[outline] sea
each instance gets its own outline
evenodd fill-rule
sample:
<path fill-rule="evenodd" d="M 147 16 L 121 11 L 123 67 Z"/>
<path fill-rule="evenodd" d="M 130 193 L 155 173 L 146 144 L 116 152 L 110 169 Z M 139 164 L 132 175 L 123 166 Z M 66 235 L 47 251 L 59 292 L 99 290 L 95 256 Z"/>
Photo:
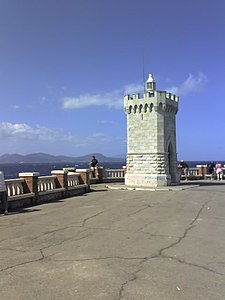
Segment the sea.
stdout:
<path fill-rule="evenodd" d="M 89 163 L 80 162 L 76 162 L 76 164 L 69 162 L 68 163 L 64 162 L 65 163 L 0 163 L 0 170 L 3 171 L 5 179 L 13 179 L 18 178 L 18 174 L 24 172 L 39 172 L 41 177 L 42 176 L 46 176 L 51 175 L 51 171 L 54 170 L 62 170 L 63 168 L 74 167 L 77 169 L 89 168 Z M 99 163 L 99 166 L 102 166 L 103 168 L 114 169 L 120 169 L 127 164 L 124 160 L 124 164 L 123 162 L 111 162 Z M 205 165 L 209 163 L 209 161 L 186 161 L 189 167 L 194 167 L 198 164 Z M 225 161 L 221 161 L 222 165 L 225 165 Z"/>
<path fill-rule="evenodd" d="M 41 177 L 42 176 L 46 176 L 51 175 L 51 171 L 56 170 L 62 170 L 63 168 L 74 167 L 77 169 L 89 168 L 89 163 L 81 162 L 76 162 L 76 164 L 69 162 L 68 163 L 64 162 L 65 163 L 0 163 L 0 169 L 4 174 L 5 179 L 13 179 L 18 178 L 18 174 L 24 172 L 39 172 Z M 103 168 L 117 169 L 118 168 L 120 169 L 127 164 L 124 160 L 124 164 L 123 162 L 114 162 L 110 163 L 104 162 L 106 163 L 100 163 L 99 166 L 103 166 Z"/>

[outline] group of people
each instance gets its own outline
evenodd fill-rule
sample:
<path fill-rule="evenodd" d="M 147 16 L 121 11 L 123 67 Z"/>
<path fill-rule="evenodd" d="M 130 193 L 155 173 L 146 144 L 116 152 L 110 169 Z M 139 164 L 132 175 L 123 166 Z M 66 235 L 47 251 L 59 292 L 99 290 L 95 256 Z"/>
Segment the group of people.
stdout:
<path fill-rule="evenodd" d="M 217 162 L 215 165 L 213 161 L 212 161 L 207 165 L 209 174 L 211 174 L 213 176 L 215 173 L 217 177 L 217 180 L 222 180 L 223 178 L 223 173 L 222 166 L 221 162 Z"/>
<path fill-rule="evenodd" d="M 223 173 L 222 166 L 221 162 L 217 162 L 215 165 L 213 161 L 212 161 L 207 165 L 208 171 L 208 173 L 213 176 L 214 175 L 216 174 L 217 178 L 217 180 L 223 180 Z M 183 175 L 185 175 L 187 181 L 187 179 L 189 166 L 188 165 L 185 161 L 181 160 L 179 166 L 182 170 L 183 171 Z"/>

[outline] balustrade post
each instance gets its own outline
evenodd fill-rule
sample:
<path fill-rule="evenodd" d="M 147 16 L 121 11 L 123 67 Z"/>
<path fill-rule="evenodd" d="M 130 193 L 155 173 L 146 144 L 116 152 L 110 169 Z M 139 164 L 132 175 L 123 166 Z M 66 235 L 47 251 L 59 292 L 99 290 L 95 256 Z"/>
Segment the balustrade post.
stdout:
<path fill-rule="evenodd" d="M 80 174 L 79 179 L 79 184 L 87 184 L 87 191 L 90 191 L 90 176 L 89 178 L 90 169 L 76 169 L 76 173 L 79 173 Z"/>
<path fill-rule="evenodd" d="M 30 172 L 28 173 L 20 173 L 18 174 L 19 178 L 23 179 L 25 180 L 23 188 L 24 188 L 24 193 L 34 193 L 34 197 L 32 203 L 33 204 L 37 204 L 39 195 L 38 192 L 38 176 L 41 174 L 38 172 Z"/>
<path fill-rule="evenodd" d="M 207 165 L 196 165 L 197 170 L 198 168 L 198 173 L 201 177 L 202 175 L 202 178 L 205 178 L 205 176 L 207 173 Z"/>
<path fill-rule="evenodd" d="M 64 169 L 66 170 L 55 170 L 51 171 L 51 174 L 56 176 L 56 188 L 65 188 L 65 195 L 66 195 L 68 188 L 68 170 Z"/>
<path fill-rule="evenodd" d="M 104 170 L 102 166 L 101 166 L 97 168 L 98 174 L 97 179 L 98 177 L 98 182 L 101 183 L 103 182 L 103 176 Z"/>

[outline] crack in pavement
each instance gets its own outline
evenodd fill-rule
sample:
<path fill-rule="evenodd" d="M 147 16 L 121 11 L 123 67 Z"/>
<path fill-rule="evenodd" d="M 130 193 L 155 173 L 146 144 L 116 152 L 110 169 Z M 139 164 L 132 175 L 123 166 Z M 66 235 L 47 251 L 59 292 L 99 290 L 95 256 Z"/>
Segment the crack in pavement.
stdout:
<path fill-rule="evenodd" d="M 2 247 L 4 248 L 0 248 L 0 251 L 13 251 L 21 253 L 25 253 L 28 251 L 24 250 L 21 250 L 13 248 L 6 248 Z"/>
<path fill-rule="evenodd" d="M 68 241 L 75 241 L 75 242 L 86 238 L 90 236 L 91 234 L 92 236 L 91 232 L 90 234 L 88 234 L 84 236 L 77 238 L 71 237 L 63 240 L 57 243 L 46 246 L 40 249 L 41 250 L 43 251 L 44 250 L 48 249 L 52 247 L 59 246 L 63 244 Z M 43 256 L 46 258 L 49 256 Z M 87 231 L 88 230 L 84 230 L 83 232 Z"/>
<path fill-rule="evenodd" d="M 149 225 L 154 223 L 154 221 L 151 221 L 147 223 L 138 229 L 138 232 L 142 232 L 144 233 L 146 232 L 142 231 L 144 229 L 149 226 Z"/>
<path fill-rule="evenodd" d="M 204 270 L 207 271 L 211 272 L 217 275 L 224 276 L 225 274 L 223 273 L 218 272 L 214 270 L 201 265 L 188 262 L 185 261 L 175 257 L 164 255 L 162 255 L 162 257 L 171 259 L 183 264 L 199 268 Z"/>
<path fill-rule="evenodd" d="M 32 241 L 42 237 L 46 235 L 54 233 L 68 229 L 74 226 L 67 226 L 65 227 L 53 230 L 47 231 L 35 237 L 30 239 Z"/>
<path fill-rule="evenodd" d="M 199 217 L 203 210 L 208 204 L 212 200 L 208 200 L 210 201 L 205 202 L 199 210 L 195 217 L 190 223 L 189 222 L 188 228 L 185 229 L 183 236 L 179 237 L 177 241 L 173 243 L 172 243 L 168 246 L 163 248 L 158 251 L 158 254 L 150 257 L 143 258 L 143 261 L 140 262 L 140 266 L 143 265 L 140 268 L 131 274 L 133 276 L 130 280 L 126 280 L 124 283 L 123 282 L 119 291 L 119 296 L 118 300 L 122 299 L 124 297 L 125 287 L 128 283 L 136 280 L 137 278 L 137 273 L 139 273 L 142 269 L 144 263 L 150 260 L 157 258 L 162 258 L 171 259 L 176 261 L 180 263 L 195 267 L 202 269 L 206 271 L 211 272 L 215 274 L 220 276 L 224 276 L 224 274 L 213 270 L 204 266 L 196 264 L 186 262 L 177 258 L 169 256 L 163 254 L 164 251 L 170 249 L 175 246 L 179 244 L 187 235 L 189 231 L 193 228 L 195 223 Z"/>
<path fill-rule="evenodd" d="M 45 259 L 54 256 L 54 254 L 48 255 L 47 257 L 44 253 L 44 249 L 45 251 L 46 249 L 60 245 L 69 240 L 77 241 L 83 239 L 87 238 L 90 234 L 76 239 L 70 238 L 64 240 L 60 242 L 53 245 L 49 245 L 38 250 L 35 251 L 39 251 L 41 255 L 41 257 L 37 259 L 29 260 L 29 261 L 17 264 L 0 269 L 0 273 L 1 272 L 18 267 L 28 264 L 44 260 Z M 24 253 L 28 251 L 23 251 Z M 20 252 L 22 252 L 21 250 Z"/>
<path fill-rule="evenodd" d="M 60 231 L 66 230 L 66 229 L 70 227 L 65 227 L 63 228 L 62 228 L 50 231 L 47 231 L 33 238 L 28 239 L 31 241 L 32 241 L 36 240 L 45 236 L 45 235 L 52 234 L 53 234 Z"/>
<path fill-rule="evenodd" d="M 128 217 L 132 216 L 139 213 L 140 212 L 147 209 L 153 207 L 149 204 L 146 204 L 145 206 L 132 213 L 128 214 Z"/>
<path fill-rule="evenodd" d="M 205 202 L 199 210 L 195 217 L 196 218 L 192 218 L 194 219 L 189 223 L 188 228 L 185 229 L 183 236 L 179 237 L 177 241 L 166 247 L 161 249 L 159 252 L 159 256 L 161 256 L 163 252 L 164 251 L 169 249 L 175 246 L 181 242 L 187 235 L 190 230 L 194 227 L 194 224 L 199 217 L 201 213 L 205 207 L 210 202 L 211 202 L 211 200 L 209 201 Z"/>
<path fill-rule="evenodd" d="M 152 258 L 148 257 L 147 259 L 147 257 L 142 259 L 139 264 L 139 267 L 135 272 L 131 273 L 132 278 L 131 278 L 127 280 L 123 283 L 122 284 L 119 290 L 119 295 L 118 300 L 122 299 L 124 297 L 125 287 L 128 283 L 135 281 L 137 278 L 137 273 L 139 273 L 142 269 L 141 265 L 142 265 L 147 261 L 150 259 L 155 258 L 155 256 L 150 257 Z"/>
<path fill-rule="evenodd" d="M 100 212 L 99 212 L 91 216 L 84 219 L 81 226 L 84 227 L 85 227 L 86 222 L 93 218 L 95 218 L 95 217 L 100 215 L 106 211 L 102 211 Z"/>
<path fill-rule="evenodd" d="M 41 257 L 37 259 L 30 260 L 26 262 L 21 263 L 10 266 L 9 266 L 5 268 L 0 269 L 0 272 L 6 271 L 14 268 L 22 266 L 28 264 L 35 262 L 41 261 L 45 258 L 44 257 L 40 249 L 39 252 L 41 253 Z"/>
<path fill-rule="evenodd" d="M 167 247 L 160 249 L 158 257 L 162 257 L 171 259 L 183 264 L 184 264 L 200 268 L 206 271 L 208 271 L 221 276 L 224 276 L 225 274 L 223 273 L 218 272 L 210 268 L 206 267 L 202 265 L 187 262 L 178 258 L 163 254 L 163 252 L 179 244 L 187 235 L 189 231 L 193 228 L 195 223 L 198 219 L 203 210 L 211 201 L 210 199 L 209 201 L 205 202 L 199 210 L 195 217 L 190 223 L 188 227 L 188 228 L 185 229 L 183 236 L 179 237 L 178 240 Z"/>
<path fill-rule="evenodd" d="M 137 278 L 136 274 L 134 273 L 133 273 L 129 276 L 133 276 L 133 277 L 129 279 L 122 284 L 120 289 L 119 292 L 118 300 L 122 299 L 123 297 L 124 291 L 124 287 L 129 283 L 136 280 Z"/>
<path fill-rule="evenodd" d="M 107 256 L 105 257 L 93 257 L 87 258 L 71 259 L 53 259 L 53 261 L 68 262 L 78 262 L 93 261 L 108 260 L 112 259 L 127 260 L 146 260 L 151 258 L 145 257 L 129 257 L 113 256 Z"/>

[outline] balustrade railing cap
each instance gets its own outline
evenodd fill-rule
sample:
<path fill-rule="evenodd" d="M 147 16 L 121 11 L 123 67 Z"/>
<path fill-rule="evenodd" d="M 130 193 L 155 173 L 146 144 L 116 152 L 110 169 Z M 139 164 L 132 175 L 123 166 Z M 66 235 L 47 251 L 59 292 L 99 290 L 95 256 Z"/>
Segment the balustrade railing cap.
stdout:
<path fill-rule="evenodd" d="M 196 165 L 196 167 L 207 167 L 207 165 Z"/>
<path fill-rule="evenodd" d="M 78 175 L 80 173 L 76 172 L 72 172 L 70 171 L 69 170 L 68 175 Z"/>
<path fill-rule="evenodd" d="M 52 176 L 53 175 L 62 174 L 67 174 L 68 172 L 68 170 L 55 170 L 51 171 Z"/>
<path fill-rule="evenodd" d="M 76 172 L 79 172 L 77 173 L 82 172 L 89 172 L 91 170 L 89 169 L 76 169 Z"/>
<path fill-rule="evenodd" d="M 62 169 L 64 170 L 62 171 L 66 171 L 75 172 L 76 170 L 76 168 L 74 167 L 67 167 Z"/>
<path fill-rule="evenodd" d="M 24 173 L 19 173 L 18 176 L 21 177 L 31 177 L 38 176 L 41 174 L 38 172 L 22 172 Z"/>

